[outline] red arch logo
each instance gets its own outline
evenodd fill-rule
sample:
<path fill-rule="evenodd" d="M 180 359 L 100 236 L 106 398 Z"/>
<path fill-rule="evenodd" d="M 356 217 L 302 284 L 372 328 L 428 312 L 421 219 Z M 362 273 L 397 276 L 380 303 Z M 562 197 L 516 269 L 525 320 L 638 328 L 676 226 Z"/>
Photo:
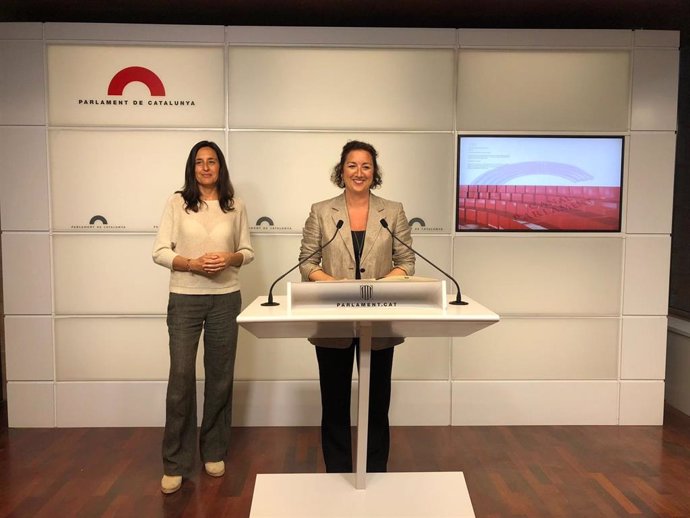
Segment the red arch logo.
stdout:
<path fill-rule="evenodd" d="M 136 82 L 140 82 L 144 84 L 148 87 L 151 96 L 165 96 L 165 88 L 159 77 L 153 72 L 147 68 L 136 66 L 132 66 L 123 69 L 116 73 L 109 83 L 107 95 L 122 95 L 124 89 L 129 83 Z"/>

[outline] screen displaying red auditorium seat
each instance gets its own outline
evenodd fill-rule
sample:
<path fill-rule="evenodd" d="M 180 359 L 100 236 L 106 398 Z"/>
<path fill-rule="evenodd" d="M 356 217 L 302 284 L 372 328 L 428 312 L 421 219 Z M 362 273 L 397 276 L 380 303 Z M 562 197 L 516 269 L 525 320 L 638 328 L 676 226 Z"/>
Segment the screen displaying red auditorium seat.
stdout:
<path fill-rule="evenodd" d="M 622 180 L 624 136 L 478 136 L 460 135 L 458 145 L 458 183 L 456 213 L 456 231 L 545 231 L 568 232 L 618 232 L 621 228 L 621 184 Z"/>

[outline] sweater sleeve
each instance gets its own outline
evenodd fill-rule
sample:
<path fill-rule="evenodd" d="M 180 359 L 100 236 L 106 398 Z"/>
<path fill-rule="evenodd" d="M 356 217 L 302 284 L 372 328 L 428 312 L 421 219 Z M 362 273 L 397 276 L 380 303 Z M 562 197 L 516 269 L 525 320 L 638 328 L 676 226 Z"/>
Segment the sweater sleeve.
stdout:
<path fill-rule="evenodd" d="M 174 197 L 170 197 L 167 202 L 163 213 L 156 238 L 153 248 L 152 257 L 154 262 L 171 270 L 174 258 L 178 255 L 175 251 L 176 244 L 175 239 L 175 220 L 173 202 Z"/>
<path fill-rule="evenodd" d="M 242 264 L 243 266 L 252 262 L 255 256 L 253 248 L 251 244 L 250 235 L 247 212 L 244 203 L 241 203 L 239 218 L 239 235 L 238 244 L 236 252 L 241 253 L 244 258 Z"/>

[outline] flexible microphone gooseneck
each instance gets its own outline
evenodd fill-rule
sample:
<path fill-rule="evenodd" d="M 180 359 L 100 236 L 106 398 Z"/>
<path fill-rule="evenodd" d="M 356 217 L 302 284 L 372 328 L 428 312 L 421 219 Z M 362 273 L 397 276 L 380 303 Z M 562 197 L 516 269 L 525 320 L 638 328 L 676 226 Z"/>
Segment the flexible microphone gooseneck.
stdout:
<path fill-rule="evenodd" d="M 275 280 L 269 290 L 267 303 L 266 301 L 260 305 L 264 306 L 276 306 L 280 304 L 273 301 L 273 296 L 272 292 L 277 282 L 284 278 L 287 275 L 295 269 L 304 263 L 316 254 L 321 251 L 329 245 L 333 241 L 344 224 L 343 220 L 338 220 L 336 224 L 336 230 L 332 237 L 323 245 L 318 248 L 312 253 L 289 270 Z"/>
<path fill-rule="evenodd" d="M 390 229 L 387 222 L 385 218 L 380 220 L 380 224 L 386 229 L 393 238 L 402 244 L 414 253 L 423 259 L 437 270 L 442 273 L 447 277 L 454 283 L 457 290 L 456 298 L 454 301 L 450 301 L 449 304 L 454 305 L 467 305 L 468 303 L 462 300 L 461 295 L 461 291 L 458 282 L 454 278 L 434 264 L 434 263 L 415 250 L 396 236 L 393 233 Z"/>

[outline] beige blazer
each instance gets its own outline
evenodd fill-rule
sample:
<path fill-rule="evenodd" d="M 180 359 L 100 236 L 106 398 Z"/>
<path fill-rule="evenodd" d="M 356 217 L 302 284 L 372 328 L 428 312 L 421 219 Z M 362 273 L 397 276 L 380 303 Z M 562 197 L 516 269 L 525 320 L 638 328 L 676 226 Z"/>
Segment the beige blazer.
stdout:
<path fill-rule="evenodd" d="M 356 279 L 354 250 L 344 193 L 334 198 L 313 204 L 304 226 L 299 259 L 303 260 L 325 243 L 336 233 L 338 220 L 343 220 L 343 225 L 333 242 L 300 266 L 302 280 L 307 282 L 312 271 L 322 270 L 338 279 Z M 365 239 L 360 262 L 361 278 L 381 278 L 396 267 L 401 268 L 408 275 L 414 275 L 415 259 L 414 253 L 396 240 L 382 227 L 380 220 L 385 218 L 391 231 L 402 241 L 412 247 L 411 231 L 401 203 L 386 200 L 370 193 L 370 201 Z M 328 339 L 309 339 L 314 344 L 332 347 L 348 347 L 352 339 Z M 372 348 L 381 349 L 402 343 L 403 337 L 391 337 L 389 338 L 374 338 Z"/>

